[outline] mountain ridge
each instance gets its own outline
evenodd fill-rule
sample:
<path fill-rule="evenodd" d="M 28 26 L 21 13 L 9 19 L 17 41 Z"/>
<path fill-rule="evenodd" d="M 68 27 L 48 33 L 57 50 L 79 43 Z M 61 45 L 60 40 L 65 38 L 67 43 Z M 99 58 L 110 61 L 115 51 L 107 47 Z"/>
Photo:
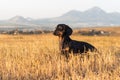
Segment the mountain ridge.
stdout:
<path fill-rule="evenodd" d="M 5 21 L 0 21 L 0 26 L 1 24 L 2 23 L 13 24 L 32 25 L 30 24 L 34 25 L 32 24 L 36 25 L 45 24 L 56 24 L 61 23 L 72 24 L 76 24 L 80 23 L 78 24 L 96 25 L 94 26 L 99 25 L 120 25 L 120 13 L 116 12 L 108 13 L 102 9 L 98 7 L 94 7 L 92 8 L 91 8 L 85 11 L 72 10 L 67 12 L 60 16 L 52 18 L 38 19 L 33 19 L 29 17 L 30 18 L 25 18 L 21 16 L 17 16 L 13 17 L 12 18 Z"/>

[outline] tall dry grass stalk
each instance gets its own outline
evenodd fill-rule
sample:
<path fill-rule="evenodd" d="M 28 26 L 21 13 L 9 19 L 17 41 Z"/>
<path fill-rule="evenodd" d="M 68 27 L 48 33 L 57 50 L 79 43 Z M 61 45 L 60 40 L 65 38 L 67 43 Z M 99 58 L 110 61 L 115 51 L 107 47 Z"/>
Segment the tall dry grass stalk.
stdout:
<path fill-rule="evenodd" d="M 103 37 L 92 36 L 94 37 L 76 35 L 70 36 L 74 39 L 79 40 L 86 41 L 96 46 L 96 47 L 99 51 L 99 53 L 95 53 L 95 52 L 87 54 L 81 55 L 76 55 L 70 54 L 70 59 L 66 61 L 65 57 L 60 54 L 58 48 L 58 39 L 52 35 L 50 34 L 47 34 L 43 35 L 0 35 L 0 80 L 119 80 L 120 78 L 120 37 L 109 37 L 105 36 Z"/>

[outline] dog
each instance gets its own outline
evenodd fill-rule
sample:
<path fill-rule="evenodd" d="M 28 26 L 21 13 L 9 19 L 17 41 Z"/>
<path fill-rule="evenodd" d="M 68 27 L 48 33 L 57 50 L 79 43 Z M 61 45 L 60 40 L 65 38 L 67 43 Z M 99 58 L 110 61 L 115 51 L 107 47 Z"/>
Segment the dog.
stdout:
<path fill-rule="evenodd" d="M 66 55 L 66 57 L 69 57 L 69 53 L 73 53 L 74 54 L 78 53 L 82 54 L 83 53 L 87 53 L 88 51 L 92 52 L 96 50 L 97 50 L 94 46 L 89 43 L 81 41 L 72 40 L 70 37 L 70 35 L 71 35 L 73 31 L 68 25 L 64 24 L 58 24 L 56 28 L 53 33 L 54 35 L 59 37 L 59 49 L 61 53 Z"/>

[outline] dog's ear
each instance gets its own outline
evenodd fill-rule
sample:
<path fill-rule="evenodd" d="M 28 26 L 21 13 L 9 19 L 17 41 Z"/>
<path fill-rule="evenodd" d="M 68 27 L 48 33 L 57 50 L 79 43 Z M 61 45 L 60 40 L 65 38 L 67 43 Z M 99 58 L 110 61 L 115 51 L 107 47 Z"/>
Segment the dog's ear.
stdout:
<path fill-rule="evenodd" d="M 71 35 L 73 31 L 72 30 L 68 25 L 64 25 L 65 27 L 65 35 L 70 36 Z"/>

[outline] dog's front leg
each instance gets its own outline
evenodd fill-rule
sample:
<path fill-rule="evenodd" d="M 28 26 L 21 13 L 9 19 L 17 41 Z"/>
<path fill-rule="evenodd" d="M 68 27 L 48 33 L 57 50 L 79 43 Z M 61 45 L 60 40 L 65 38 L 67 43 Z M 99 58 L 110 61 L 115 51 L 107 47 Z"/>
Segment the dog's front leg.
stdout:
<path fill-rule="evenodd" d="M 64 49 L 63 48 L 61 52 L 68 60 L 69 56 L 69 50 Z"/>

